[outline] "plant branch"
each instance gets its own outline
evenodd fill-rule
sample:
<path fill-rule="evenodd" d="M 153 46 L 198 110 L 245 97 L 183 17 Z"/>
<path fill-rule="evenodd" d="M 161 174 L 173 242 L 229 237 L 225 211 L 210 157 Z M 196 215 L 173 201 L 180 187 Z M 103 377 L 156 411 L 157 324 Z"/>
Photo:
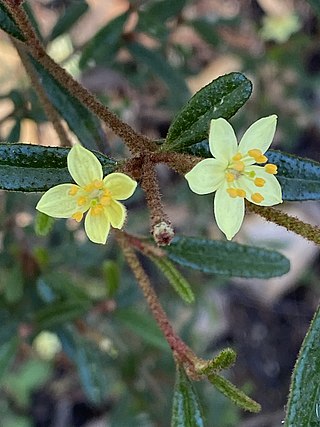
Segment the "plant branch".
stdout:
<path fill-rule="evenodd" d="M 86 89 L 48 55 L 36 35 L 23 8 L 15 5 L 9 0 L 1 0 L 11 13 L 20 29 L 26 38 L 25 44 L 28 48 L 33 57 L 63 86 L 65 90 L 84 104 L 87 108 L 98 116 L 102 120 L 120 137 L 124 140 L 131 152 L 136 153 L 155 150 L 155 144 L 148 138 L 135 132 L 127 123 L 125 123 L 105 106 L 92 94 Z"/>
<path fill-rule="evenodd" d="M 181 339 L 174 331 L 161 304 L 160 303 L 156 294 L 151 285 L 150 281 L 133 249 L 130 247 L 125 234 L 120 231 L 115 230 L 118 243 L 122 249 L 127 262 L 131 269 L 142 291 L 152 313 L 159 327 L 173 352 L 174 356 L 178 363 L 182 364 L 190 376 L 198 379 L 199 377 L 195 370 L 195 365 L 198 359 L 196 355 L 193 352 Z"/>
<path fill-rule="evenodd" d="M 320 228 L 304 222 L 295 217 L 289 215 L 275 208 L 258 206 L 248 202 L 247 206 L 248 210 L 257 214 L 258 214 L 268 221 L 273 222 L 280 226 L 287 228 L 287 230 L 291 231 L 303 237 L 308 240 L 320 245 Z"/>

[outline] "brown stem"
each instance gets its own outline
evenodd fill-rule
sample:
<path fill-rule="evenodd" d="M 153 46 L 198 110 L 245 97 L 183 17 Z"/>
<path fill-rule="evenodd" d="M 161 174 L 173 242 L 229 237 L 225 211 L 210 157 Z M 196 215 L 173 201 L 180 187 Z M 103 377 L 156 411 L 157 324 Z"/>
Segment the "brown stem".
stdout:
<path fill-rule="evenodd" d="M 287 228 L 287 230 L 291 231 L 317 244 L 320 244 L 320 228 L 304 222 L 295 217 L 289 215 L 275 208 L 259 206 L 249 203 L 247 205 L 248 210 L 257 214 L 258 214 L 268 221 L 273 222 L 280 226 Z"/>
<path fill-rule="evenodd" d="M 11 39 L 13 44 L 17 50 L 23 65 L 30 79 L 33 88 L 36 92 L 38 96 L 42 106 L 48 119 L 52 124 L 59 138 L 62 145 L 67 146 L 72 146 L 71 142 L 67 135 L 67 134 L 61 123 L 60 117 L 59 115 L 49 100 L 46 93 L 41 85 L 39 81 L 38 77 L 29 60 L 28 56 L 25 51 L 21 44 L 18 44 L 12 37 Z"/>
<path fill-rule="evenodd" d="M 53 77 L 63 86 L 65 90 L 69 92 L 71 96 L 75 97 L 85 105 L 88 109 L 94 113 L 110 127 L 116 134 L 122 138 L 133 153 L 136 153 L 155 150 L 155 144 L 148 138 L 135 132 L 128 124 L 123 122 L 112 112 L 105 106 L 92 94 L 79 83 L 68 73 L 55 62 L 46 52 L 36 35 L 31 25 L 25 12 L 22 8 L 15 5 L 9 0 L 2 0 L 13 16 L 16 22 L 26 39 L 25 43 L 33 57 L 44 67 L 48 70 Z"/>
<path fill-rule="evenodd" d="M 193 352 L 181 339 L 174 331 L 169 321 L 165 312 L 160 303 L 156 294 L 151 285 L 150 281 L 133 249 L 131 248 L 126 240 L 125 234 L 120 231 L 115 230 L 118 243 L 122 249 L 127 262 L 131 269 L 142 291 L 152 313 L 159 327 L 173 352 L 175 358 L 179 363 L 183 364 L 188 373 L 194 377 L 198 377 L 195 371 L 195 365 L 197 358 Z"/>

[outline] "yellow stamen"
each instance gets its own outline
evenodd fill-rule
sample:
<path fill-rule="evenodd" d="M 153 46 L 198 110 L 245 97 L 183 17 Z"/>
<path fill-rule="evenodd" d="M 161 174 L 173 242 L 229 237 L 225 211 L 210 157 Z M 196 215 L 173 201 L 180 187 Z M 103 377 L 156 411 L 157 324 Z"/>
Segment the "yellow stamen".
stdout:
<path fill-rule="evenodd" d="M 95 187 L 94 183 L 91 183 L 87 185 L 84 187 L 84 190 L 88 193 L 92 192 L 95 188 Z"/>
<path fill-rule="evenodd" d="M 277 174 L 277 166 L 273 164 L 269 163 L 264 166 L 265 171 L 270 174 L 274 175 Z"/>
<path fill-rule="evenodd" d="M 91 215 L 96 216 L 102 213 L 104 208 L 103 207 L 101 204 L 97 204 L 93 206 L 92 206 L 90 210 Z"/>
<path fill-rule="evenodd" d="M 262 151 L 259 149 L 252 149 L 248 151 L 248 154 L 249 156 L 254 158 L 255 159 L 260 156 L 262 155 Z"/>
<path fill-rule="evenodd" d="M 71 197 L 72 196 L 76 195 L 79 189 L 79 187 L 75 185 L 73 185 L 69 191 L 68 193 Z"/>
<path fill-rule="evenodd" d="M 240 172 L 241 172 L 245 169 L 245 165 L 244 162 L 240 161 L 236 161 L 232 164 L 232 168 L 237 171 Z"/>
<path fill-rule="evenodd" d="M 246 194 L 245 190 L 238 188 L 237 191 L 237 196 L 243 198 L 247 197 L 246 196 Z"/>
<path fill-rule="evenodd" d="M 237 161 L 241 160 L 243 156 L 242 155 L 241 153 L 239 153 L 235 154 L 232 158 L 232 160 Z"/>
<path fill-rule="evenodd" d="M 225 177 L 226 177 L 226 181 L 228 182 L 232 182 L 236 179 L 235 178 L 234 174 L 230 173 L 231 172 L 226 172 Z"/>
<path fill-rule="evenodd" d="M 260 154 L 262 155 L 255 157 L 256 164 L 257 163 L 265 163 L 269 160 L 268 159 L 265 155 Z"/>
<path fill-rule="evenodd" d="M 80 206 L 82 206 L 86 204 L 87 202 L 87 198 L 83 196 L 79 197 L 77 200 L 77 204 Z"/>
<path fill-rule="evenodd" d="M 100 199 L 100 203 L 104 206 L 109 205 L 111 201 L 111 196 L 107 195 L 103 195 Z"/>
<path fill-rule="evenodd" d="M 266 181 L 262 178 L 255 178 L 254 183 L 257 187 L 262 187 L 264 186 Z"/>
<path fill-rule="evenodd" d="M 251 196 L 252 201 L 256 203 L 261 203 L 264 199 L 264 197 L 259 193 L 253 193 Z"/>
<path fill-rule="evenodd" d="M 235 198 L 238 196 L 237 191 L 237 189 L 235 188 L 229 188 L 225 191 L 227 191 L 230 197 Z"/>
<path fill-rule="evenodd" d="M 78 222 L 80 222 L 81 221 L 83 217 L 83 213 L 81 212 L 77 212 L 73 214 L 72 217 L 74 219 Z"/>
<path fill-rule="evenodd" d="M 96 189 L 102 189 L 102 188 L 104 184 L 102 180 L 95 180 L 94 179 L 93 184 Z"/>

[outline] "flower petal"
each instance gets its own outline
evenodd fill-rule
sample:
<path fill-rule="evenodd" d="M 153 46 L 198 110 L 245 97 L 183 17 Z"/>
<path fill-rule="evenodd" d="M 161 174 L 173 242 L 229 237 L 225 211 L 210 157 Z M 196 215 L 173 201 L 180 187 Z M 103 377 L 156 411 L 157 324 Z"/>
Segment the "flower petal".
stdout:
<path fill-rule="evenodd" d="M 263 154 L 268 148 L 271 144 L 274 137 L 275 132 L 277 123 L 277 115 L 272 115 L 267 117 L 262 118 L 253 123 L 247 130 L 243 136 L 239 144 L 239 151 L 243 154 L 247 153 L 250 149 L 260 149 Z"/>
<path fill-rule="evenodd" d="M 121 173 L 111 173 L 104 178 L 104 183 L 106 188 L 110 191 L 113 198 L 117 200 L 124 200 L 130 197 L 134 192 L 138 183 L 132 179 L 128 175 Z"/>
<path fill-rule="evenodd" d="M 109 205 L 105 207 L 105 211 L 112 226 L 115 228 L 121 229 L 123 225 L 126 218 L 126 209 L 124 205 L 116 201 L 117 200 L 112 200 L 110 204 Z"/>
<path fill-rule="evenodd" d="M 79 206 L 77 202 L 78 198 L 77 196 L 71 196 L 69 193 L 70 190 L 74 189 L 74 184 L 61 184 L 50 189 L 42 196 L 37 205 L 36 209 L 50 216 L 58 218 L 67 218 L 71 217 L 74 213 L 79 211 L 84 212 L 89 208 L 89 202 Z"/>
<path fill-rule="evenodd" d="M 248 171 L 255 171 L 255 178 L 261 178 L 265 180 L 265 183 L 263 187 L 257 187 L 254 182 L 242 176 L 238 181 L 240 186 L 246 191 L 247 195 L 247 200 L 255 204 L 262 206 L 270 206 L 282 203 L 282 192 L 280 184 L 274 175 L 269 174 L 265 171 L 263 167 L 256 166 L 252 166 L 246 169 Z M 264 200 L 260 203 L 256 203 L 249 197 L 253 193 L 259 193 L 263 196 Z"/>
<path fill-rule="evenodd" d="M 214 119 L 210 122 L 209 142 L 210 150 L 213 156 L 217 159 L 221 160 L 225 162 L 229 162 L 233 156 L 238 150 L 238 146 L 236 137 L 233 129 L 231 125 L 226 120 L 222 118 Z"/>
<path fill-rule="evenodd" d="M 105 244 L 110 230 L 110 222 L 106 213 L 104 209 L 100 214 L 96 215 L 92 215 L 91 208 L 85 218 L 85 230 L 88 237 L 92 242 L 100 244 Z"/>
<path fill-rule="evenodd" d="M 215 217 L 217 224 L 220 229 L 226 236 L 230 241 L 239 230 L 242 224 L 244 217 L 244 199 L 239 197 L 234 198 L 230 197 L 226 190 L 228 185 L 225 182 L 225 185 L 219 188 L 215 194 L 214 203 L 214 211 Z"/>
<path fill-rule="evenodd" d="M 185 176 L 188 182 L 190 188 L 194 193 L 203 195 L 204 194 L 208 194 L 216 191 L 218 187 L 222 184 L 225 178 L 225 173 L 226 165 L 219 160 L 215 159 L 206 159 L 201 161 L 189 172 Z"/>
<path fill-rule="evenodd" d="M 103 172 L 101 164 L 97 158 L 93 153 L 82 146 L 81 144 L 77 143 L 71 149 L 67 157 L 68 168 L 71 175 L 74 180 L 78 185 L 83 187 L 95 180 L 102 180 L 103 176 Z"/>

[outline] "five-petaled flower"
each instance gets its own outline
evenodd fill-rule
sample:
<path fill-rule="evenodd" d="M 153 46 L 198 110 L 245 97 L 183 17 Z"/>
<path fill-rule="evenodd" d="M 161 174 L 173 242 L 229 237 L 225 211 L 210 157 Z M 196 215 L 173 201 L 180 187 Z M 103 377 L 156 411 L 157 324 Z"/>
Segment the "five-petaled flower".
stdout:
<path fill-rule="evenodd" d="M 70 151 L 67 158 L 67 162 L 69 171 L 76 184 L 67 183 L 58 185 L 48 190 L 41 198 L 36 207 L 36 209 L 50 216 L 58 218 L 72 218 L 79 222 L 81 221 L 85 212 L 87 212 L 85 219 L 85 230 L 88 237 L 93 243 L 105 244 L 110 229 L 110 225 L 115 228 L 121 229 L 126 218 L 126 208 L 117 200 L 124 200 L 130 197 L 136 189 L 137 183 L 128 176 L 122 173 L 112 173 L 103 178 L 103 171 L 101 163 L 93 153 L 81 146 L 81 144 L 76 144 Z"/>
<path fill-rule="evenodd" d="M 214 158 L 209 158 L 201 161 L 189 172 L 185 176 L 192 191 L 200 195 L 216 192 L 214 202 L 214 211 L 217 224 L 230 241 L 239 230 L 243 221 L 245 208 L 244 198 L 257 205 L 270 206 L 282 203 L 282 194 L 280 184 L 274 176 L 277 172 L 277 166 L 267 162 L 268 160 L 264 153 L 269 148 L 275 133 L 277 118 L 275 114 L 261 119 L 252 124 L 245 133 L 238 145 L 234 131 L 231 125 L 223 118 L 215 119 L 211 121 L 209 136 L 209 147 Z M 265 164 L 262 167 L 254 164 Z"/>

